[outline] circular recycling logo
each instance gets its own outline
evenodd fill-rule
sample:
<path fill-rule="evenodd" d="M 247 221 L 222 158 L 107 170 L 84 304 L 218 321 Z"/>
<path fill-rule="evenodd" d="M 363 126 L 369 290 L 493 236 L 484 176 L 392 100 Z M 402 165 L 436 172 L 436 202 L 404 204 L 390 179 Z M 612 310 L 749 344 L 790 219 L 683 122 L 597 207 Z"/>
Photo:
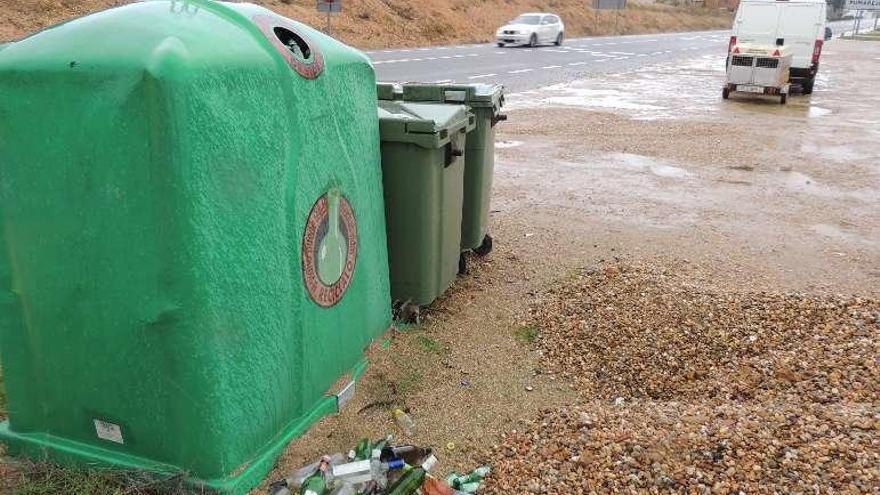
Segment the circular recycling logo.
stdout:
<path fill-rule="evenodd" d="M 348 200 L 339 191 L 331 190 L 316 201 L 308 217 L 303 238 L 302 253 L 302 266 L 304 279 L 307 290 L 313 300 L 322 307 L 332 307 L 342 299 L 352 280 L 356 264 L 358 245 L 357 226 L 354 212 Z"/>

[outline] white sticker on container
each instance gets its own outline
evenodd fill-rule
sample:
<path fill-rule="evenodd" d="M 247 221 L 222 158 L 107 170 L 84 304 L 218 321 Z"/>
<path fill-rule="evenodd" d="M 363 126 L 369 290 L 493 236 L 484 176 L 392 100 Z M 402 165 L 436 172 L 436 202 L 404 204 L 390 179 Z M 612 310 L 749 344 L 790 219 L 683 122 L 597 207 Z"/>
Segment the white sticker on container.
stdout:
<path fill-rule="evenodd" d="M 124 444 L 122 433 L 120 426 L 115 424 L 96 419 L 94 421 L 97 437 L 106 440 L 120 444 Z"/>

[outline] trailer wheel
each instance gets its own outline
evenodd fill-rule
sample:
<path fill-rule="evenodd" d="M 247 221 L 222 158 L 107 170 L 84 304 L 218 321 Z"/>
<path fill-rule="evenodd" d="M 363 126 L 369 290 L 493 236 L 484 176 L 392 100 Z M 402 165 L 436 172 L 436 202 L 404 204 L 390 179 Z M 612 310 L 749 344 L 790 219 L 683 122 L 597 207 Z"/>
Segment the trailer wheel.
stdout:
<path fill-rule="evenodd" d="M 782 94 L 780 99 L 780 103 L 781 105 L 785 105 L 787 102 L 787 94 Z"/>
<path fill-rule="evenodd" d="M 493 247 L 493 239 L 490 234 L 486 234 L 480 246 L 479 246 L 473 250 L 476 255 L 482 257 L 486 256 L 492 251 Z"/>
<path fill-rule="evenodd" d="M 722 89 L 722 98 L 725 100 L 729 99 L 730 91 L 730 89 L 726 87 Z"/>

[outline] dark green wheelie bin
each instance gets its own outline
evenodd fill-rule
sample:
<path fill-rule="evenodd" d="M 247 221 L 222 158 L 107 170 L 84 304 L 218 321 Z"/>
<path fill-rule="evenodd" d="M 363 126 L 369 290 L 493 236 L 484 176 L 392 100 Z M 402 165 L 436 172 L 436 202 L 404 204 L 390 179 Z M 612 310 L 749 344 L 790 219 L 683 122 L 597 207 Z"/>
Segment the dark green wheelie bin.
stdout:
<path fill-rule="evenodd" d="M 429 305 L 453 283 L 458 271 L 460 250 L 465 150 L 467 133 L 474 128 L 474 117 L 464 105 L 444 105 L 395 101 L 380 101 L 378 106 L 381 140 L 381 150 L 392 299 L 417 306 Z"/>
<path fill-rule="evenodd" d="M 504 103 L 503 86 L 483 84 L 446 85 L 407 83 L 400 86 L 402 100 L 409 102 L 437 102 L 467 105 L 475 117 L 475 129 L 468 135 L 464 178 L 463 211 L 461 230 L 461 247 L 463 251 L 472 250 L 479 255 L 488 254 L 492 248 L 492 239 L 488 231 L 488 223 L 494 164 L 495 125 L 507 117 L 500 113 Z"/>

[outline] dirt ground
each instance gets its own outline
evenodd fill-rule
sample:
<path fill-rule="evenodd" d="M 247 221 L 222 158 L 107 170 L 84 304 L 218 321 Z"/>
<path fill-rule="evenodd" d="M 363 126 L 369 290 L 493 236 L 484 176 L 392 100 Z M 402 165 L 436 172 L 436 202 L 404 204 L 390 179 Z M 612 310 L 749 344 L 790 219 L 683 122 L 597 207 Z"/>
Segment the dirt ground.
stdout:
<path fill-rule="evenodd" d="M 557 0 L 550 2 L 535 0 L 433 0 L 429 2 L 414 0 L 360 0 L 344 3 L 344 11 L 333 16 L 332 35 L 345 42 L 363 49 L 490 41 L 499 26 L 524 12 L 551 10 L 561 15 L 566 23 L 568 36 L 707 30 L 729 28 L 732 16 L 728 10 L 711 7 L 677 7 L 649 2 L 630 2 L 626 11 L 597 11 L 585 7 L 582 0 Z M 14 40 L 40 29 L 82 15 L 135 1 L 131 0 L 3 0 L 0 12 L 0 42 Z M 326 16 L 317 12 L 314 0 L 251 0 L 281 14 L 322 29 L 326 23 Z"/>
<path fill-rule="evenodd" d="M 877 44 L 835 40 L 827 46 L 820 79 L 812 96 L 793 96 L 785 107 L 776 100 L 738 97 L 721 100 L 722 62 L 718 57 L 697 58 L 683 68 L 660 65 L 632 74 L 597 78 L 510 96 L 510 120 L 500 127 L 491 229 L 496 240 L 494 253 L 473 263 L 471 273 L 431 309 L 422 325 L 395 333 L 387 347 L 377 346 L 370 355 L 373 363 L 351 404 L 338 416 L 327 419 L 289 447 L 270 479 L 275 479 L 324 453 L 346 451 L 361 438 L 397 433 L 388 410 L 392 404 L 408 407 L 418 427 L 413 438 L 397 438 L 438 448 L 442 471 L 476 467 L 507 432 L 522 428 L 553 409 L 576 407 L 589 399 L 578 393 L 575 381 L 544 370 L 535 337 L 524 324 L 528 307 L 555 286 L 588 268 L 604 264 L 633 263 L 672 269 L 690 285 L 711 284 L 714 290 L 747 293 L 830 295 L 876 297 L 880 294 L 880 148 L 880 96 L 873 90 L 880 82 L 880 65 L 863 60 L 877 58 Z M 868 403 L 861 405 L 880 415 L 880 404 Z M 637 403 L 633 413 L 651 414 Z"/>

